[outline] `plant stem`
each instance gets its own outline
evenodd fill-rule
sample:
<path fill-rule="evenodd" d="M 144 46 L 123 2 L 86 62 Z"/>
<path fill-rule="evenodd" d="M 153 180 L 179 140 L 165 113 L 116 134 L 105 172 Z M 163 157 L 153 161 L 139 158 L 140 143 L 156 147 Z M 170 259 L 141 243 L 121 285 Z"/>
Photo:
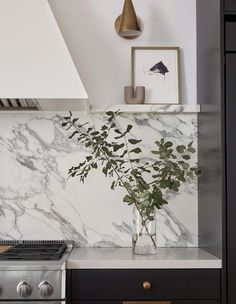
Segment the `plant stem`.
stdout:
<path fill-rule="evenodd" d="M 138 205 L 135 201 L 134 205 L 135 203 L 135 207 L 139 213 L 141 218 L 142 224 L 142 225 L 146 231 L 149 237 L 150 237 L 153 244 L 156 249 L 156 246 L 157 248 L 156 243 L 154 239 L 150 233 L 147 226 L 146 221 L 148 220 L 144 220 L 144 217 L 143 217 L 141 212 L 138 207 Z M 138 235 L 137 239 L 138 241 L 138 237 L 139 237 Z"/>

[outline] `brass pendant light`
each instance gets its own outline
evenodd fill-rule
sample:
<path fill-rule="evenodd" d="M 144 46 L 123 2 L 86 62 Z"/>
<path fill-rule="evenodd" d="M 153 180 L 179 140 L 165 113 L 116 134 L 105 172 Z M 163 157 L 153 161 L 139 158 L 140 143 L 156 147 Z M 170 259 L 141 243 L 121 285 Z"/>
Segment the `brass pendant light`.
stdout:
<path fill-rule="evenodd" d="M 123 38 L 128 39 L 132 39 L 136 38 L 142 34 L 142 25 L 141 21 L 136 15 L 132 0 L 125 0 L 125 1 L 122 14 L 116 19 L 115 23 L 115 27 L 117 34 Z"/>

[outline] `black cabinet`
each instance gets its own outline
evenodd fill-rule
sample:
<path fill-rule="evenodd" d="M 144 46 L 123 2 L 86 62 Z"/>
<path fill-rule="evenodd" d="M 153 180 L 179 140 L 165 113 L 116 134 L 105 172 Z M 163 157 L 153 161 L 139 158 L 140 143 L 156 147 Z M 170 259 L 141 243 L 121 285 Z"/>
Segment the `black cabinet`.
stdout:
<path fill-rule="evenodd" d="M 172 304 L 201 304 L 218 304 L 221 297 L 221 271 L 218 269 L 176 269 L 172 270 L 168 269 L 151 269 L 145 270 L 137 269 L 133 270 L 129 269 L 104 270 L 88 269 L 83 270 L 70 270 L 70 289 L 66 291 L 70 296 L 72 303 L 83 304 L 117 304 L 123 302 L 127 302 L 124 304 L 136 304 L 135 301 L 141 301 L 140 304 L 144 301 L 161 301 L 168 301 Z M 150 284 L 145 290 L 145 282 Z"/>
<path fill-rule="evenodd" d="M 225 0 L 225 10 L 228 11 L 236 11 L 236 0 Z"/>
<path fill-rule="evenodd" d="M 236 188 L 234 180 L 235 180 L 236 164 L 236 1 L 230 0 L 224 1 L 226 13 L 222 12 L 222 42 L 225 41 L 222 45 L 222 60 L 224 68 L 222 72 L 223 96 L 222 104 L 224 116 L 222 117 L 223 133 L 225 145 L 224 161 L 225 167 L 225 176 L 224 211 L 224 220 L 225 224 L 224 245 L 225 243 L 223 264 L 224 268 L 224 272 L 223 282 L 225 299 L 224 304 L 234 304 L 236 297 L 236 248 L 236 226 L 235 222 L 236 214 Z"/>
<path fill-rule="evenodd" d="M 226 160 L 227 182 L 227 205 L 226 214 L 227 220 L 226 224 L 227 232 L 226 240 L 227 246 L 227 282 L 228 280 L 227 288 L 228 304 L 235 303 L 236 295 L 236 277 L 236 246 L 235 242 L 236 238 L 236 229 L 235 225 L 236 209 L 236 192 L 235 181 L 236 159 L 236 53 L 226 54 L 226 131 L 227 129 L 226 138 L 226 145 L 227 149 Z"/>
<path fill-rule="evenodd" d="M 225 28 L 226 30 L 226 44 L 225 48 L 226 52 L 235 52 L 236 50 L 236 22 L 226 22 Z M 230 79 L 232 75 L 233 76 L 232 74 L 230 77 Z M 228 64 L 227 65 L 228 67 Z"/>
<path fill-rule="evenodd" d="M 73 301 L 72 304 L 122 304 L 122 302 L 120 301 L 108 301 L 110 302 L 104 301 Z"/>
<path fill-rule="evenodd" d="M 119 301 L 109 301 L 109 303 L 106 301 L 73 301 L 72 304 L 120 304 L 123 302 Z"/>
<path fill-rule="evenodd" d="M 205 301 L 206 300 L 201 300 L 199 301 L 144 301 L 133 301 L 129 302 L 125 301 L 126 302 L 119 301 L 113 302 L 115 301 L 108 301 L 110 302 L 104 301 L 80 301 L 72 302 L 72 304 L 221 304 L 220 301 L 218 301 L 212 300 L 214 301 L 209 300 Z"/>
<path fill-rule="evenodd" d="M 176 301 L 169 303 L 172 304 L 221 304 L 221 301 L 213 301 L 215 300 L 211 301 L 206 301 L 203 300 L 199 301 Z"/>

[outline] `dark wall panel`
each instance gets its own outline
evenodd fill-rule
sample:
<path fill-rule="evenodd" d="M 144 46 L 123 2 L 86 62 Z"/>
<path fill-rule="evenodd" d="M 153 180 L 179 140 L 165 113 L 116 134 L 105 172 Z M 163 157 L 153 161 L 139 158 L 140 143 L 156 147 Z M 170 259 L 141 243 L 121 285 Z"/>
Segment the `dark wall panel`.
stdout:
<path fill-rule="evenodd" d="M 199 165 L 202 169 L 202 174 L 199 180 L 199 245 L 211 252 L 220 256 L 222 248 L 222 195 L 221 148 L 221 69 L 220 36 L 220 1 L 216 0 L 197 0 L 197 69 L 198 77 L 197 75 L 198 88 L 197 86 L 198 101 L 202 106 L 202 111 L 198 116 L 199 131 L 198 142 Z"/>

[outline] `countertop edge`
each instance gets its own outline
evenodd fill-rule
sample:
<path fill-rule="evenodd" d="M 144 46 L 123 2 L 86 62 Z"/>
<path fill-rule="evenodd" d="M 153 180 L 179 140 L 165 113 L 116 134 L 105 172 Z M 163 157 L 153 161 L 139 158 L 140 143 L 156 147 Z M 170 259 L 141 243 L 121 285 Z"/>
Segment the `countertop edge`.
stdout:
<path fill-rule="evenodd" d="M 189 261 L 183 260 L 185 261 L 160 261 L 159 263 L 145 262 L 144 263 L 136 262 L 113 261 L 112 262 L 86 261 L 71 261 L 67 262 L 66 269 L 222 269 L 222 260 L 215 260 L 195 261 L 193 260 Z"/>

